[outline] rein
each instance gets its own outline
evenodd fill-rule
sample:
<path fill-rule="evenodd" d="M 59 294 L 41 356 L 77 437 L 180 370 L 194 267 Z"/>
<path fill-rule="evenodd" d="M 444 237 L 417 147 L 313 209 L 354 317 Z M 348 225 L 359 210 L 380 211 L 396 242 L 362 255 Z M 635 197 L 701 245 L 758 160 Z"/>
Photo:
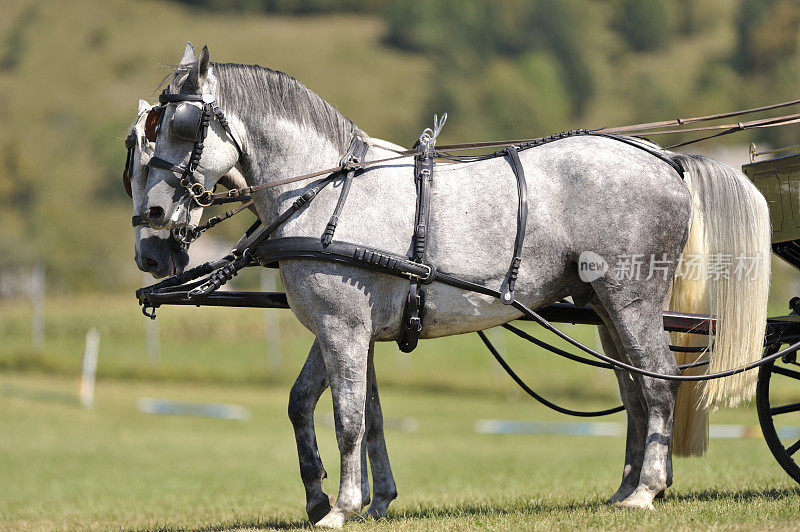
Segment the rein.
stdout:
<path fill-rule="evenodd" d="M 744 122 L 691 128 L 669 129 L 674 127 L 743 115 L 800 104 L 800 99 L 771 105 L 732 112 L 688 118 L 681 118 L 665 121 L 644 123 L 625 126 L 605 127 L 589 130 L 574 130 L 587 133 L 599 133 L 613 135 L 632 133 L 637 137 L 668 134 L 708 131 L 719 131 L 714 134 L 671 145 L 665 149 L 672 149 L 737 132 L 757 128 L 776 127 L 800 123 L 800 113 L 796 113 Z M 397 152 L 396 156 L 356 163 L 345 163 L 339 166 L 248 187 L 234 189 L 221 193 L 213 193 L 208 196 L 213 203 L 223 199 L 232 199 L 258 191 L 336 172 L 367 168 L 373 165 L 389 162 L 417 155 L 417 150 L 410 149 Z M 548 137 L 449 144 L 437 145 L 436 157 L 452 158 L 441 152 L 492 148 L 513 147 L 539 143 Z"/>
<path fill-rule="evenodd" d="M 174 164 L 157 157 L 152 157 L 148 166 L 164 169 L 181 175 L 179 183 L 198 206 L 205 207 L 237 200 L 254 192 L 334 173 L 350 172 L 383 163 L 390 162 L 417 155 L 418 151 L 414 149 L 398 151 L 396 156 L 366 161 L 345 160 L 338 166 L 251 186 L 231 189 L 226 192 L 217 193 L 206 189 L 193 175 L 199 164 L 211 118 L 216 118 L 235 146 L 241 158 L 242 150 L 232 131 L 224 114 L 216 104 L 214 95 L 190 95 L 162 93 L 159 97 L 160 106 L 150 111 L 148 123 L 152 122 L 153 133 L 149 140 L 154 141 L 160 125 L 165 105 L 192 102 L 202 103 L 202 112 L 193 138 L 194 144 L 187 164 Z M 692 128 L 668 129 L 682 126 L 792 106 L 800 104 L 799 99 L 759 107 L 724 113 L 613 127 L 603 127 L 590 130 L 575 130 L 588 133 L 619 134 L 632 133 L 636 136 L 644 136 L 705 131 L 719 131 L 713 134 L 669 146 L 665 149 L 672 149 L 748 129 L 782 126 L 800 122 L 800 113 L 736 123 Z M 533 138 L 448 144 L 437 146 L 436 157 L 459 160 L 442 152 L 488 148 L 521 147 L 540 143 L 549 136 Z M 499 156 L 500 152 L 491 155 Z"/>

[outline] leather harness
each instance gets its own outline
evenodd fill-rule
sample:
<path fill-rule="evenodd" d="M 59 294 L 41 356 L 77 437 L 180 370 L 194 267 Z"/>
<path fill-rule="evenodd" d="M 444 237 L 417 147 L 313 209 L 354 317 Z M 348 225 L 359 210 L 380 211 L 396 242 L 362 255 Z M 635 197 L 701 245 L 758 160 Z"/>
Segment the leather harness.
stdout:
<path fill-rule="evenodd" d="M 574 130 L 531 140 L 523 144 L 506 146 L 500 151 L 470 158 L 453 156 L 435 149 L 436 139 L 447 115 L 432 130 L 427 129 L 420 138 L 414 159 L 414 174 L 417 196 L 411 257 L 402 256 L 365 246 L 332 240 L 354 177 L 371 161 L 364 161 L 369 148 L 367 143 L 355 134 L 338 168 L 309 187 L 291 206 L 267 226 L 256 221 L 227 256 L 213 263 L 208 263 L 136 292 L 146 316 L 154 317 L 155 313 L 147 314 L 149 295 L 182 294 L 189 300 L 201 300 L 222 286 L 243 268 L 257 263 L 263 266 L 276 267 L 281 260 L 296 259 L 319 260 L 351 265 L 409 279 L 409 288 L 403 311 L 397 343 L 402 352 L 411 352 L 417 346 L 425 315 L 425 285 L 437 282 L 497 298 L 503 303 L 517 308 L 525 306 L 515 300 L 515 286 L 521 266 L 528 211 L 528 191 L 524 171 L 518 155 L 519 151 L 573 136 L 592 135 L 612 138 L 648 152 L 669 164 L 683 177 L 683 170 L 675 161 L 644 144 L 611 134 L 582 130 Z M 431 194 L 436 157 L 464 160 L 481 160 L 500 157 L 507 158 L 516 179 L 518 200 L 516 235 L 513 252 L 507 272 L 498 290 L 441 271 L 427 259 L 427 249 L 430 233 Z M 302 210 L 329 184 L 341 176 L 342 188 L 333 213 L 321 237 L 294 237 L 268 238 L 292 215 Z M 217 117 L 230 138 L 234 138 L 220 110 L 200 96 L 161 94 L 161 103 L 175 103 L 183 101 L 203 101 L 203 110 L 198 135 L 187 165 L 175 165 L 157 157 L 151 157 L 150 165 L 182 174 L 181 183 L 192 197 L 217 197 L 206 190 L 192 190 L 199 183 L 191 177 L 199 162 L 207 129 L 212 115 Z M 235 190 L 249 193 L 267 186 L 259 185 Z M 143 221 L 134 216 L 134 225 Z"/>
<path fill-rule="evenodd" d="M 428 269 L 423 276 L 416 274 L 409 274 L 409 291 L 405 302 L 398 341 L 399 350 L 408 353 L 416 348 L 422 327 L 422 320 L 424 316 L 425 292 L 421 285 L 430 283 L 433 279 L 433 268 L 426 264 L 426 257 L 430 219 L 430 204 L 431 188 L 434 170 L 434 155 L 435 137 L 428 142 L 419 142 L 417 147 L 418 153 L 414 159 L 414 171 L 417 196 L 414 230 L 412 245 L 412 261 L 418 264 L 426 265 Z"/>

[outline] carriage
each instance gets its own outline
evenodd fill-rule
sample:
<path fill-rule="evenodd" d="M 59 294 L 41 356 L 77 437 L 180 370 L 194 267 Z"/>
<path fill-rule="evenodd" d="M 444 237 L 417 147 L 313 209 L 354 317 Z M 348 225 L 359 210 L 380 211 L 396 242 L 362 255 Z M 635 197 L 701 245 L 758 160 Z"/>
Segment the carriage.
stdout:
<path fill-rule="evenodd" d="M 648 136 L 664 133 L 696 131 L 711 131 L 710 135 L 692 142 L 757 127 L 769 127 L 798 122 L 800 114 L 728 124 L 686 128 L 686 125 L 797 104 L 800 100 L 724 114 L 614 128 L 570 131 L 546 137 L 508 141 L 437 145 L 436 140 L 446 117 L 434 118 L 434 127 L 425 130 L 413 149 L 368 143 L 353 124 L 320 103 L 318 108 L 300 111 L 307 113 L 300 120 L 310 120 L 320 113 L 329 113 L 326 118 L 334 117 L 336 124 L 331 134 L 346 151 L 336 166 L 308 173 L 294 172 L 286 168 L 256 168 L 250 163 L 249 173 L 277 173 L 278 177 L 260 181 L 255 176 L 243 186 L 235 186 L 226 193 L 218 193 L 195 174 L 204 151 L 211 142 L 217 158 L 210 161 L 220 167 L 219 176 L 232 169 L 242 157 L 244 144 L 239 141 L 223 111 L 204 87 L 219 83 L 216 78 L 210 83 L 207 48 L 198 59 L 189 45 L 171 85 L 159 98 L 160 105 L 139 112 L 144 124 L 143 136 L 155 146 L 147 164 L 150 169 L 156 169 L 159 176 L 152 185 L 148 180 L 148 191 L 158 187 L 165 200 L 164 207 L 157 204 L 140 212 L 148 213 L 148 220 L 137 214 L 132 223 L 137 228 L 148 226 L 166 230 L 181 215 L 188 220 L 172 230 L 171 237 L 187 245 L 204 231 L 251 205 L 257 193 L 301 183 L 288 194 L 277 203 L 279 214 L 264 222 L 256 221 L 228 254 L 217 261 L 204 264 L 137 291 L 137 297 L 145 315 L 155 319 L 155 310 L 162 305 L 227 306 L 272 308 L 289 308 L 292 298 L 283 293 L 226 291 L 220 289 L 243 268 L 256 265 L 274 267 L 286 261 L 331 265 L 322 269 L 323 274 L 334 272 L 333 278 L 343 279 L 335 268 L 344 267 L 349 272 L 375 272 L 404 280 L 403 294 L 397 292 L 399 284 L 395 283 L 387 293 L 403 307 L 399 330 L 390 330 L 381 340 L 396 339 L 402 351 L 412 351 L 421 333 L 425 310 L 426 290 L 441 298 L 456 293 L 450 288 L 483 296 L 476 308 L 490 309 L 498 316 L 487 321 L 486 327 L 501 324 L 512 332 L 553 353 L 580 363 L 616 370 L 619 374 L 635 374 L 639 380 L 637 385 L 627 384 L 629 395 L 633 386 L 652 387 L 642 393 L 668 409 L 660 413 L 650 412 L 651 406 L 639 413 L 668 431 L 666 436 L 657 430 L 643 443 L 645 458 L 661 469 L 646 471 L 640 461 L 641 476 L 656 479 L 646 486 L 644 480 L 623 477 L 623 484 L 610 501 L 639 508 L 652 508 L 652 500 L 659 492 L 647 486 L 656 486 L 663 491 L 670 481 L 668 470 L 672 410 L 668 403 L 677 391 L 677 382 L 686 381 L 698 382 L 740 376 L 758 369 L 756 396 L 759 419 L 764 437 L 777 461 L 795 481 L 800 482 L 800 469 L 793 457 L 800 448 L 800 432 L 783 424 L 788 414 L 800 412 L 800 397 L 785 394 L 788 388 L 778 381 L 783 379 L 795 386 L 800 379 L 796 350 L 800 349 L 800 297 L 789 301 L 790 314 L 766 319 L 766 334 L 737 331 L 738 335 L 724 337 L 720 332 L 724 323 L 736 323 L 745 328 L 751 323 L 763 323 L 767 285 L 762 283 L 751 292 L 739 290 L 736 308 L 727 308 L 717 315 L 660 310 L 668 287 L 667 274 L 654 291 L 647 292 L 649 285 L 641 284 L 633 291 L 619 283 L 593 287 L 596 295 L 604 289 L 601 307 L 586 305 L 594 295 L 584 287 L 599 278 L 577 280 L 577 272 L 570 272 L 572 301 L 560 299 L 530 308 L 515 295 L 515 287 L 521 291 L 519 283 L 525 236 L 529 233 L 528 184 L 520 155 L 534 148 L 545 147 L 540 153 L 549 153 L 551 157 L 558 157 L 557 143 L 562 142 L 574 147 L 605 148 L 621 161 L 635 159 L 632 172 L 651 171 L 672 189 L 663 191 L 646 188 L 636 180 L 616 184 L 621 195 L 631 183 L 641 188 L 641 195 L 629 194 L 629 201 L 651 201 L 649 208 L 661 209 L 655 219 L 656 226 L 632 226 L 627 230 L 650 239 L 653 229 L 664 230 L 685 224 L 685 233 L 673 230 L 663 241 L 663 249 L 670 250 L 677 256 L 691 238 L 688 230 L 698 224 L 692 222 L 692 195 L 707 194 L 691 188 L 705 186 L 700 180 L 687 187 L 675 178 L 686 179 L 690 173 L 696 173 L 706 179 L 715 175 L 703 169 L 707 166 L 719 174 L 718 182 L 736 185 L 733 192 L 717 188 L 716 193 L 727 197 L 726 216 L 739 216 L 738 223 L 753 221 L 753 227 L 736 227 L 736 231 L 753 233 L 748 236 L 728 236 L 740 250 L 760 253 L 759 261 L 769 260 L 761 250 L 768 247 L 768 216 L 772 226 L 772 251 L 793 266 L 800 268 L 800 185 L 795 171 L 800 164 L 800 154 L 751 163 L 742 169 L 758 190 L 760 196 L 741 174 L 707 159 L 686 157 L 668 152 L 647 140 Z M 517 198 L 512 208 L 505 204 L 506 213 L 516 218 L 516 231 L 510 263 L 498 265 L 495 256 L 487 256 L 494 271 L 491 282 L 480 279 L 481 272 L 474 270 L 478 260 L 471 264 L 473 277 L 452 273 L 453 262 L 438 265 L 428 259 L 429 236 L 427 230 L 431 216 L 431 183 L 435 162 L 453 162 L 453 168 L 462 169 L 472 164 L 486 163 L 496 175 L 512 176 L 513 180 L 502 187 L 489 181 L 470 182 L 462 180 L 462 185 L 494 186 L 493 193 L 506 199 Z M 406 203 L 415 211 L 411 249 L 408 254 L 362 243 L 357 244 L 333 238 L 350 188 L 357 174 L 373 168 L 388 168 L 399 173 L 403 167 L 393 165 L 396 161 L 411 158 L 414 164 L 403 166 L 413 169 L 414 180 L 411 189 L 395 180 L 392 186 L 403 187 Z M 553 323 L 567 323 L 606 326 L 611 322 L 621 325 L 614 342 L 624 344 L 650 338 L 656 343 L 631 347 L 646 365 L 641 367 L 591 349 L 560 331 Z M 307 511 L 314 522 L 325 516 L 321 523 L 327 526 L 341 526 L 346 518 L 359 509 L 354 478 L 345 478 L 344 472 L 339 496 L 346 490 L 347 499 L 332 509 L 326 496 L 313 507 L 309 492 Z M 300 219 L 311 202 L 324 193 L 333 215 L 326 209 L 316 212 L 315 224 L 325 229 L 321 237 L 274 235 L 277 231 Z M 534 392 L 509 366 L 479 327 L 476 331 L 491 353 L 517 384 L 538 401 L 562 413 L 581 416 L 599 416 L 623 410 L 623 405 L 596 412 L 575 411 L 552 403 Z M 738 351 L 738 346 L 730 345 L 732 337 L 744 340 L 748 336 L 757 337 L 753 345 L 758 352 L 763 335 L 763 356 L 760 360 L 742 359 L 732 366 L 714 366 L 715 361 L 701 358 L 705 352 Z M 509 315 L 532 321 L 593 358 L 560 349 L 507 323 Z M 194 227 L 189 224 L 190 203 L 202 206 L 241 201 L 243 205 Z M 704 346 L 667 345 L 657 338 L 661 330 L 677 333 L 704 334 L 711 340 Z M 124 175 L 129 192 L 137 139 L 133 130 L 128 144 L 128 158 Z M 730 405 L 743 398 L 741 381 L 737 388 L 717 391 Z M 543 192 L 541 174 L 548 168 L 538 168 L 528 156 L 527 167 L 534 170 L 535 190 Z M 290 135 L 272 139 L 286 144 L 282 153 L 291 152 L 302 139 Z M 342 464 L 360 471 L 358 459 L 350 448 L 346 454 L 342 449 Z M 694 361 L 676 366 L 670 351 L 677 353 L 693 353 L 698 355 Z M 396 495 L 392 479 L 389 495 L 374 515 L 385 515 L 386 506 Z M 599 200 L 594 207 L 598 213 L 606 209 L 602 197 L 592 198 L 580 190 L 587 201 Z M 298 83 L 304 100 L 317 102 L 317 96 Z M 501 148 L 493 152 L 464 155 L 453 153 L 477 148 L 487 150 Z M 651 363 L 641 358 L 654 346 L 653 354 L 666 357 Z M 625 307 L 645 299 L 647 314 L 636 315 L 637 306 Z M 297 168 L 308 168 L 297 156 L 283 159 Z M 224 68 L 256 68 L 217 64 L 217 76 L 225 77 Z M 318 475 L 307 480 L 314 485 L 316 496 L 322 492 Z M 534 227 L 543 222 L 540 208 L 532 213 Z M 709 365 L 709 373 L 686 372 L 680 375 L 678 370 L 690 370 Z M 318 155 L 320 145 L 313 143 L 304 147 L 311 154 Z M 364 416 L 364 403 L 346 415 Z M 387 180 L 374 180 L 372 193 L 378 192 Z M 328 161 L 342 154 L 329 145 Z M 374 148 L 382 157 L 369 159 L 364 156 Z M 324 187 L 334 181 L 339 182 L 338 193 Z M 277 74 L 267 69 L 258 75 L 275 78 Z M 558 205 L 552 198 L 541 196 L 536 200 Z M 278 75 L 276 85 L 286 87 L 286 80 Z M 440 334 L 455 334 L 460 330 L 456 326 Z M 337 362 L 346 373 L 347 357 Z M 303 286 L 304 281 L 295 275 L 294 286 Z M 381 319 L 394 320 L 394 309 Z M 556 253 L 547 257 L 551 262 L 561 260 Z M 751 308 L 747 308 L 748 294 L 754 294 Z M 344 234 L 353 237 L 352 227 L 345 227 Z M 437 294 L 433 289 L 439 285 L 448 287 Z M 725 317 L 735 315 L 739 321 L 727 322 Z M 157 135 L 166 126 L 171 135 Z M 660 281 L 648 277 L 647 282 L 654 286 Z M 358 197 L 363 204 L 365 197 L 373 204 L 371 195 Z M 736 213 L 739 206 L 748 209 L 748 213 Z M 731 199 L 738 194 L 754 199 Z M 231 86 L 241 79 L 231 75 Z M 174 164 L 175 157 L 182 157 L 185 162 Z M 463 237 L 463 231 L 455 231 L 456 239 Z M 759 154 L 751 148 L 751 161 Z M 602 190 L 604 182 L 596 182 L 597 190 Z M 345 333 L 338 341 L 350 342 Z M 346 409 L 353 405 L 341 403 L 338 407 Z M 342 288 L 331 285 L 332 294 Z M 721 224 L 725 217 L 714 220 L 717 226 Z M 662 241 L 657 238 L 654 245 L 662 246 Z M 348 285 L 359 287 L 360 282 L 356 281 Z M 652 195 L 657 199 L 645 198 L 642 194 Z M 476 210 L 486 206 L 472 204 Z M 602 238 L 609 239 L 609 233 L 601 234 Z M 313 346 L 309 359 L 316 354 Z M 265 127 L 260 122 L 252 128 Z M 486 209 L 490 216 L 495 216 L 491 209 Z M 353 376 L 334 377 L 347 380 Z M 620 378 L 621 390 L 626 386 Z M 451 211 L 456 218 L 462 215 Z M 648 434 L 653 428 L 647 424 Z M 502 229 L 507 234 L 515 231 Z M 338 406 L 334 398 L 334 411 Z M 764 206 L 762 196 L 768 201 Z M 298 440 L 298 452 L 302 443 Z M 213 138 L 208 136 L 213 129 Z"/>

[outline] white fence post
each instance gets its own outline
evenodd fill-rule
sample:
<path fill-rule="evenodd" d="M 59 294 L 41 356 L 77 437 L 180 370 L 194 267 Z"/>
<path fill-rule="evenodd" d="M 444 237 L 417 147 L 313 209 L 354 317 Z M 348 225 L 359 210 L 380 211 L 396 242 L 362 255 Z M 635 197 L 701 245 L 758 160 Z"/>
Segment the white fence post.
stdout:
<path fill-rule="evenodd" d="M 44 309 L 45 287 L 45 271 L 42 263 L 35 263 L 32 268 L 30 282 L 31 320 L 31 338 L 34 349 L 41 349 L 44 344 Z"/>
<path fill-rule="evenodd" d="M 278 315 L 274 309 L 264 309 L 263 315 L 264 319 L 264 326 L 266 353 L 268 366 L 273 369 L 281 368 L 282 360 L 280 330 L 278 320 Z M 261 290 L 264 292 L 272 292 L 276 291 L 276 276 L 277 272 L 266 268 L 262 268 L 260 280 Z"/>
<path fill-rule="evenodd" d="M 87 332 L 86 336 L 85 351 L 83 360 L 82 375 L 79 396 L 81 405 L 85 408 L 92 408 L 99 348 L 100 334 L 96 328 L 92 327 Z"/>

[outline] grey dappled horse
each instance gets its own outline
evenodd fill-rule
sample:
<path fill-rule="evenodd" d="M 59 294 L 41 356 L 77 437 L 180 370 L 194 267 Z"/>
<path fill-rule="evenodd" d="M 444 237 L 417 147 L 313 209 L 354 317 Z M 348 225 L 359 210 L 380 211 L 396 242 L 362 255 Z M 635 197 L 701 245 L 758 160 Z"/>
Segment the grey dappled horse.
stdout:
<path fill-rule="evenodd" d="M 374 369 L 370 361 L 369 378 L 371 392 L 368 397 L 366 444 L 362 446 L 362 490 L 364 505 L 370 500 L 370 488 L 366 472 L 367 448 L 375 485 L 376 499 L 370 507 L 371 515 L 380 516 L 385 515 L 388 505 L 397 495 L 383 435 L 383 422 Z M 295 427 L 297 448 L 301 466 L 312 463 L 318 455 L 313 415 L 317 402 L 327 386 L 325 367 L 319 351 L 312 349 L 292 389 L 289 404 L 289 414 Z M 155 229 L 140 225 L 135 227 L 135 259 L 139 268 L 157 278 L 170 274 L 181 273 L 188 262 L 188 246 L 175 239 L 170 229 Z M 154 150 L 154 144 L 146 139 L 144 132 L 144 124 L 147 112 L 153 107 L 147 102 L 140 99 L 137 118 L 128 131 L 135 139 L 130 181 L 134 209 L 134 213 L 141 213 L 148 172 L 147 164 Z M 309 498 L 310 505 L 306 508 L 310 521 L 316 522 L 323 518 L 331 508 L 332 501 Z M 242 187 L 246 185 L 239 171 L 234 168 L 219 180 L 227 188 Z M 190 222 L 196 226 L 200 219 L 203 209 L 197 206 L 190 214 Z"/>
<path fill-rule="evenodd" d="M 528 179 L 529 210 L 522 261 L 515 297 L 532 309 L 570 295 L 577 304 L 591 303 L 603 320 L 601 340 L 607 354 L 644 369 L 674 376 L 679 373 L 663 329 L 662 311 L 680 255 L 692 229 L 705 253 L 756 256 L 761 274 L 752 279 L 708 279 L 706 286 L 710 307 L 719 317 L 710 365 L 712 370 L 758 359 L 764 335 L 769 269 L 770 234 L 766 202 L 740 172 L 703 157 L 667 153 L 686 171 L 684 181 L 672 166 L 644 151 L 613 139 L 578 135 L 519 152 Z M 238 162 L 249 186 L 336 166 L 354 134 L 368 141 L 370 136 L 289 75 L 256 66 L 210 63 L 207 47 L 198 57 L 189 44 L 167 88 L 171 94 L 214 95 L 241 147 L 242 157 L 218 120 L 212 119 L 196 178 L 208 189 Z M 363 506 L 361 451 L 373 343 L 397 339 L 409 282 L 381 273 L 329 262 L 296 259 L 280 261 L 280 272 L 292 312 L 317 337 L 311 351 L 320 355 L 332 391 L 337 439 L 341 457 L 341 479 L 335 505 L 317 525 L 338 528 Z M 497 158 L 477 163 L 438 166 L 433 180 L 428 260 L 442 270 L 496 289 L 503 282 L 514 245 L 517 199 L 516 181 L 507 160 Z M 670 447 L 677 382 L 618 372 L 618 379 L 629 422 L 622 483 L 610 500 L 623 507 L 652 508 L 653 498 L 671 483 Z M 335 238 L 403 256 L 411 250 L 416 198 L 411 158 L 370 167 L 354 181 Z M 423 339 L 477 331 L 521 317 L 519 311 L 493 298 L 435 282 L 427 288 Z M 185 225 L 191 203 L 168 170 L 150 169 L 142 214 L 155 229 Z M 275 237 L 321 236 L 339 196 L 336 187 L 326 187 L 316 200 L 277 229 Z M 620 278 L 608 271 L 585 283 L 577 271 L 580 254 L 589 250 L 613 265 L 618 257 L 656 257 L 668 266 L 641 265 L 641 275 Z M 288 208 L 311 184 L 307 181 L 260 190 L 254 195 L 259 216 L 269 221 Z M 172 164 L 186 162 L 194 144 L 171 133 L 172 103 L 164 114 L 154 154 Z M 733 404 L 753 392 L 753 377 L 739 375 L 705 386 L 705 403 Z M 317 453 L 300 467 L 309 503 L 328 499 L 322 488 L 324 469 Z M 366 160 L 389 157 L 395 153 L 373 143 Z M 380 497 L 376 484 L 373 505 Z"/>

